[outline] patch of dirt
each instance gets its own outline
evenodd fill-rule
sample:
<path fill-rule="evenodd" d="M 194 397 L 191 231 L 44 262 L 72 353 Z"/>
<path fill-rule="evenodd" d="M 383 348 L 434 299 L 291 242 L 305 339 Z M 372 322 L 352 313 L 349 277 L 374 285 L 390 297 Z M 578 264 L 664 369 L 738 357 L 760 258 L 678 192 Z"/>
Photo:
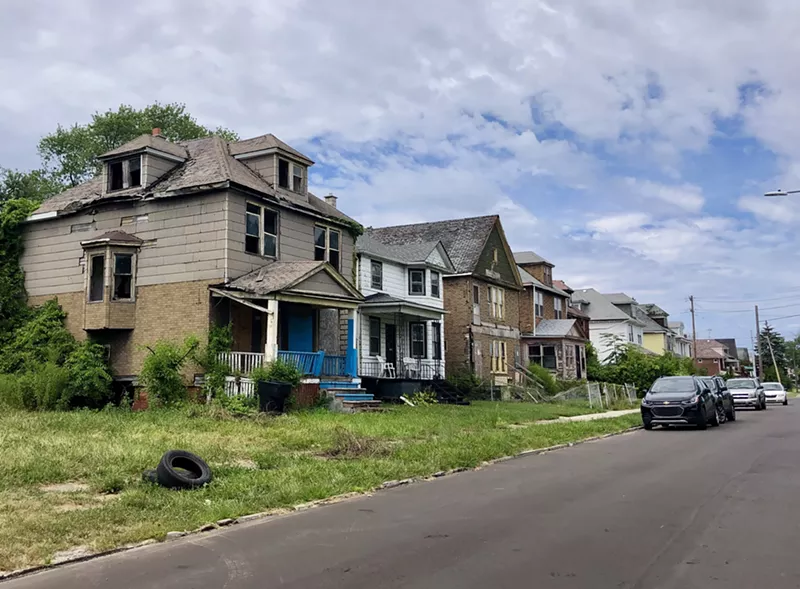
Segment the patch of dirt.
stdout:
<path fill-rule="evenodd" d="M 56 564 L 83 557 L 90 556 L 93 552 L 86 546 L 79 546 L 66 550 L 56 552 L 51 559 L 52 564 Z"/>
<path fill-rule="evenodd" d="M 245 469 L 250 470 L 258 470 L 258 465 L 253 460 L 245 459 L 238 459 L 233 462 L 234 466 Z"/>
<path fill-rule="evenodd" d="M 118 496 L 105 494 L 107 495 L 92 495 L 85 503 L 79 503 L 75 501 L 69 501 L 63 502 L 53 508 L 58 513 L 65 513 L 75 511 L 84 511 L 100 507 L 105 503 L 112 501 L 118 498 Z"/>
<path fill-rule="evenodd" d="M 343 427 L 339 426 L 334 431 L 334 441 L 332 446 L 321 455 L 325 457 L 340 459 L 346 459 L 365 458 L 383 456 L 392 453 L 386 442 L 376 439 L 357 435 Z"/>
<path fill-rule="evenodd" d="M 74 483 L 66 483 L 43 486 L 40 489 L 45 492 L 52 493 L 68 493 L 85 492 L 89 491 L 90 487 L 88 484 Z"/>

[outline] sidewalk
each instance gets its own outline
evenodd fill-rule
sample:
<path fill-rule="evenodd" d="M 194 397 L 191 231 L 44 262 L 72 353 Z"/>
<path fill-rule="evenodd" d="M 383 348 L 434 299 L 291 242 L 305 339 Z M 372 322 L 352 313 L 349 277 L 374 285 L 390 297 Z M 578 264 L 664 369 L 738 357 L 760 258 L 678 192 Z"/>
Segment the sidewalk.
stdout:
<path fill-rule="evenodd" d="M 542 420 L 534 422 L 537 425 L 549 424 L 561 422 L 579 422 L 613 418 L 628 415 L 635 414 L 640 412 L 640 408 L 634 408 L 634 409 L 610 411 L 606 412 L 580 415 L 568 417 L 561 416 L 556 419 L 546 420 Z"/>

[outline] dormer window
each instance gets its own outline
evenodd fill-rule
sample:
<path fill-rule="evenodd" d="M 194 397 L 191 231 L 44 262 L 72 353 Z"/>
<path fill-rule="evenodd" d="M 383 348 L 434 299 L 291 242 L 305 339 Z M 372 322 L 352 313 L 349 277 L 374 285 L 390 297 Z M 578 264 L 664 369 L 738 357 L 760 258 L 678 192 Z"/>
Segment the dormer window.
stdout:
<path fill-rule="evenodd" d="M 141 154 L 125 160 L 111 162 L 108 165 L 108 191 L 113 191 L 125 189 L 133 187 L 141 186 Z"/>
<path fill-rule="evenodd" d="M 305 172 L 304 167 L 280 158 L 278 161 L 278 183 L 279 187 L 299 193 L 305 193 Z"/>

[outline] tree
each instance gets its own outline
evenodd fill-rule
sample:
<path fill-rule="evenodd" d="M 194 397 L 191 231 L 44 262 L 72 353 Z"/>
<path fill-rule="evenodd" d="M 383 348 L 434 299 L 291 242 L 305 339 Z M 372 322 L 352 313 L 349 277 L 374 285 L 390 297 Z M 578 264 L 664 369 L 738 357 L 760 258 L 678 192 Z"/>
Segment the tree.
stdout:
<path fill-rule="evenodd" d="M 760 345 L 763 356 L 764 376 L 764 380 L 769 381 L 776 381 L 787 382 L 789 363 L 787 357 L 787 345 L 784 338 L 767 323 L 760 333 Z"/>
<path fill-rule="evenodd" d="M 35 170 L 28 172 L 22 172 L 0 168 L 0 208 L 8 201 L 20 199 L 27 199 L 37 204 L 49 197 L 63 190 L 64 186 L 55 180 L 43 170 Z"/>
<path fill-rule="evenodd" d="M 87 125 L 74 124 L 69 127 L 59 126 L 55 132 L 46 136 L 40 141 L 38 149 L 46 170 L 54 181 L 70 186 L 75 186 L 89 179 L 99 171 L 97 158 L 102 154 L 119 146 L 143 134 L 150 134 L 154 128 L 161 128 L 163 136 L 171 141 L 182 141 L 200 138 L 216 134 L 230 141 L 239 139 L 235 133 L 222 127 L 212 130 L 199 124 L 186 110 L 185 105 L 177 103 L 165 104 L 155 103 L 140 110 L 124 104 L 115 111 L 109 110 L 104 113 L 95 113 Z"/>

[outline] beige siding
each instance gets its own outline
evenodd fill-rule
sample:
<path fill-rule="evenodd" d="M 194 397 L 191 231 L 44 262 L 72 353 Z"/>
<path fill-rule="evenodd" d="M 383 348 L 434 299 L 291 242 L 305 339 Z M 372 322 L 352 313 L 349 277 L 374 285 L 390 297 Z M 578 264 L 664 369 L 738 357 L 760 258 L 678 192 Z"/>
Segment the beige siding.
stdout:
<path fill-rule="evenodd" d="M 328 274 L 321 272 L 296 285 L 292 290 L 296 291 L 317 292 L 331 295 L 342 296 L 350 296 L 350 293 L 348 292 Z"/>
<path fill-rule="evenodd" d="M 234 279 L 262 266 L 269 263 L 272 259 L 245 252 L 245 212 L 247 197 L 231 192 L 228 205 L 228 257 L 229 277 Z M 316 224 L 325 225 L 312 217 L 307 217 L 291 210 L 279 209 L 279 233 L 278 256 L 281 261 L 314 260 L 314 246 L 313 242 L 314 228 Z M 352 283 L 354 240 L 348 230 L 341 228 L 341 274 Z M 273 206 L 267 203 L 260 203 L 266 206 Z M 252 199 L 255 203 L 258 199 Z"/>
<path fill-rule="evenodd" d="M 177 162 L 167 160 L 152 154 L 146 154 L 144 157 L 144 170 L 145 176 L 144 183 L 147 187 L 178 165 Z"/>
<path fill-rule="evenodd" d="M 139 251 L 136 286 L 218 279 L 223 281 L 226 227 L 225 214 L 226 192 L 199 196 L 105 206 L 92 215 L 87 213 L 33 223 L 25 227 L 25 249 L 21 263 L 26 274 L 26 287 L 30 296 L 50 295 L 83 290 L 85 281 L 84 252 L 80 243 L 112 230 L 122 230 L 149 242 Z M 132 216 L 148 220 L 122 226 L 122 220 Z M 91 231 L 71 232 L 71 227 L 91 223 Z"/>
<path fill-rule="evenodd" d="M 256 172 L 265 180 L 270 184 L 274 186 L 277 182 L 277 161 L 275 155 L 266 155 L 264 156 L 249 158 L 240 161 Z"/>

